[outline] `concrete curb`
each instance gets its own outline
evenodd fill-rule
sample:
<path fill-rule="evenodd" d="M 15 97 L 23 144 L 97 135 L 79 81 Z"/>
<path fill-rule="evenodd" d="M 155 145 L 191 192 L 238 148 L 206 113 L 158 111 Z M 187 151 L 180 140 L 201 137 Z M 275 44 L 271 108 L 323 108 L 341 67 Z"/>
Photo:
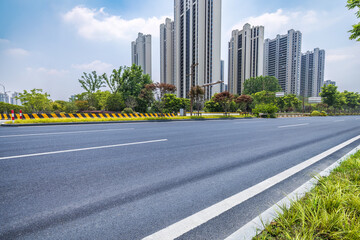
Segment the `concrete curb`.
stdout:
<path fill-rule="evenodd" d="M 50 123 L 40 123 L 20 124 L 8 124 L 2 123 L 0 126 L 3 127 L 15 127 L 36 126 L 45 126 L 64 125 L 78 125 L 87 124 L 85 125 L 94 124 L 101 124 L 130 123 L 134 123 L 155 122 L 167 122 L 188 121 L 205 121 L 212 120 L 210 121 L 223 120 L 232 120 L 251 119 L 255 119 L 251 117 L 245 117 L 243 118 L 219 118 L 199 119 L 179 119 L 159 120 L 142 120 L 116 121 L 104 121 L 84 122 L 70 122 Z"/>
<path fill-rule="evenodd" d="M 256 236 L 262 231 L 264 230 L 264 225 L 268 224 L 282 212 L 282 207 L 289 208 L 292 202 L 296 201 L 305 196 L 305 194 L 313 189 L 318 182 L 317 178 L 313 178 L 308 181 L 295 190 L 286 197 L 281 200 L 271 207 L 249 222 L 232 234 L 224 240 L 249 240 Z M 317 175 L 323 177 L 329 176 L 332 171 L 336 168 L 345 160 L 349 157 L 354 154 L 360 149 L 360 145 L 346 154 L 334 163 Z"/>

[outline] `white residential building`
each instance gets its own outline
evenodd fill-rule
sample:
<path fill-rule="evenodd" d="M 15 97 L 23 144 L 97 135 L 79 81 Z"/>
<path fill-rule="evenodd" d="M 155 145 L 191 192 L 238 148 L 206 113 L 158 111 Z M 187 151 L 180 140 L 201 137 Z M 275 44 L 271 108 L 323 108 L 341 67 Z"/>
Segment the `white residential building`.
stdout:
<path fill-rule="evenodd" d="M 229 42 L 228 48 L 229 52 L 228 67 L 228 89 L 230 93 L 235 94 L 240 94 L 243 92 L 245 79 L 246 80 L 250 78 L 263 75 L 264 53 L 264 27 L 262 26 L 251 27 L 250 24 L 245 24 L 242 30 L 233 30 L 231 38 Z"/>
<path fill-rule="evenodd" d="M 301 64 L 301 78 L 300 95 L 306 97 L 318 97 L 324 82 L 325 57 L 325 51 L 315 47 L 314 51 L 309 51 L 302 55 Z"/>
<path fill-rule="evenodd" d="M 139 33 L 137 39 L 131 43 L 131 50 L 132 64 L 137 64 L 135 65 L 141 66 L 142 69 L 144 74 L 149 74 L 151 78 L 152 65 L 151 48 L 151 35 L 145 35 L 141 33 Z"/>
<path fill-rule="evenodd" d="M 192 86 L 209 84 L 218 82 L 220 79 L 221 35 L 221 10 L 222 0 L 174 0 L 175 44 L 175 75 L 178 97 L 188 97 L 189 90 Z M 205 98 L 208 99 L 214 94 L 220 91 L 220 84 L 205 87 Z"/>
<path fill-rule="evenodd" d="M 274 39 L 266 39 L 264 47 L 264 76 L 273 76 L 277 78 L 281 87 L 285 93 L 289 94 L 293 94 L 300 95 L 300 78 L 301 56 L 302 34 L 300 31 L 295 31 L 291 28 L 286 35 L 279 35 Z"/>
<path fill-rule="evenodd" d="M 171 19 L 167 18 L 164 24 L 160 24 L 160 83 L 166 83 L 176 85 L 175 76 L 175 40 L 174 21 L 171 21 Z"/>

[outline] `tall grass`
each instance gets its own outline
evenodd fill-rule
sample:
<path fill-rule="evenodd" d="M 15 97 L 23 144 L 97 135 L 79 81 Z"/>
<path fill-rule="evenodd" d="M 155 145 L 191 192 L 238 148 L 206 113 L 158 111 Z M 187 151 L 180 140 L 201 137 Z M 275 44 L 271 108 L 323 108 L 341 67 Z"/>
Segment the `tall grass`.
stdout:
<path fill-rule="evenodd" d="M 315 188 L 298 201 L 292 203 L 290 209 L 282 208 L 283 213 L 276 218 L 273 222 L 266 226 L 264 231 L 253 239 L 282 239 L 304 239 L 309 240 L 314 239 L 325 240 L 336 239 L 353 240 L 360 239 L 360 151 L 344 162 L 327 177 L 319 179 L 318 183 Z"/>

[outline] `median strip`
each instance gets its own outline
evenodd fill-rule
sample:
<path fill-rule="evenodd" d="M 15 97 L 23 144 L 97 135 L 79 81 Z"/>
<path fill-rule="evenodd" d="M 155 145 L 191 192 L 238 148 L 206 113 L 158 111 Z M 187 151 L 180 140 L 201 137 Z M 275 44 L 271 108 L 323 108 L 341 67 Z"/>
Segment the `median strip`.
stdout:
<path fill-rule="evenodd" d="M 307 160 L 295 166 L 261 182 L 243 191 L 228 198 L 209 207 L 173 224 L 157 232 L 144 238 L 143 240 L 174 239 L 205 223 L 214 218 L 238 205 L 268 189 L 290 177 L 328 156 L 354 142 L 360 139 L 360 135 L 355 137 L 326 151 Z"/>
<path fill-rule="evenodd" d="M 95 147 L 81 148 L 77 149 L 73 149 L 57 151 L 48 152 L 29 154 L 21 155 L 2 157 L 0 157 L 0 160 L 14 159 L 21 158 L 39 156 L 48 155 L 64 153 L 75 152 L 91 150 L 100 149 L 110 148 L 126 146 L 134 145 L 147 144 L 151 143 L 164 142 L 169 140 L 167 139 L 161 139 L 157 140 L 154 140 L 138 142 L 128 143 L 118 144 L 112 145 L 108 145 Z"/>
<path fill-rule="evenodd" d="M 80 131 L 64 132 L 59 132 L 45 133 L 27 134 L 12 135 L 8 135 L 0 136 L 0 138 L 17 137 L 35 136 L 52 135 L 70 134 L 84 133 L 101 132 L 115 131 L 119 131 L 134 130 L 134 128 L 129 128 L 125 129 L 115 129 L 97 130 Z"/>

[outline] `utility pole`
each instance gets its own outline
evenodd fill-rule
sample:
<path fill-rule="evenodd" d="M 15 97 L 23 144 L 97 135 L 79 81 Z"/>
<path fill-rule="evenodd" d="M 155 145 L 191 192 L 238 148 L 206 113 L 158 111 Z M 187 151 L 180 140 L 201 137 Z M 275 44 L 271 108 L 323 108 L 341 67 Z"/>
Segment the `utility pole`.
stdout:
<path fill-rule="evenodd" d="M 198 63 L 195 63 L 191 65 L 191 73 L 186 76 L 190 76 L 189 75 L 191 76 L 190 90 L 191 92 L 191 88 L 195 86 L 194 78 L 195 72 L 195 67 L 199 65 Z M 191 102 L 190 105 L 190 116 L 192 116 L 193 112 L 193 99 L 194 101 L 193 97 L 190 97 Z"/>

